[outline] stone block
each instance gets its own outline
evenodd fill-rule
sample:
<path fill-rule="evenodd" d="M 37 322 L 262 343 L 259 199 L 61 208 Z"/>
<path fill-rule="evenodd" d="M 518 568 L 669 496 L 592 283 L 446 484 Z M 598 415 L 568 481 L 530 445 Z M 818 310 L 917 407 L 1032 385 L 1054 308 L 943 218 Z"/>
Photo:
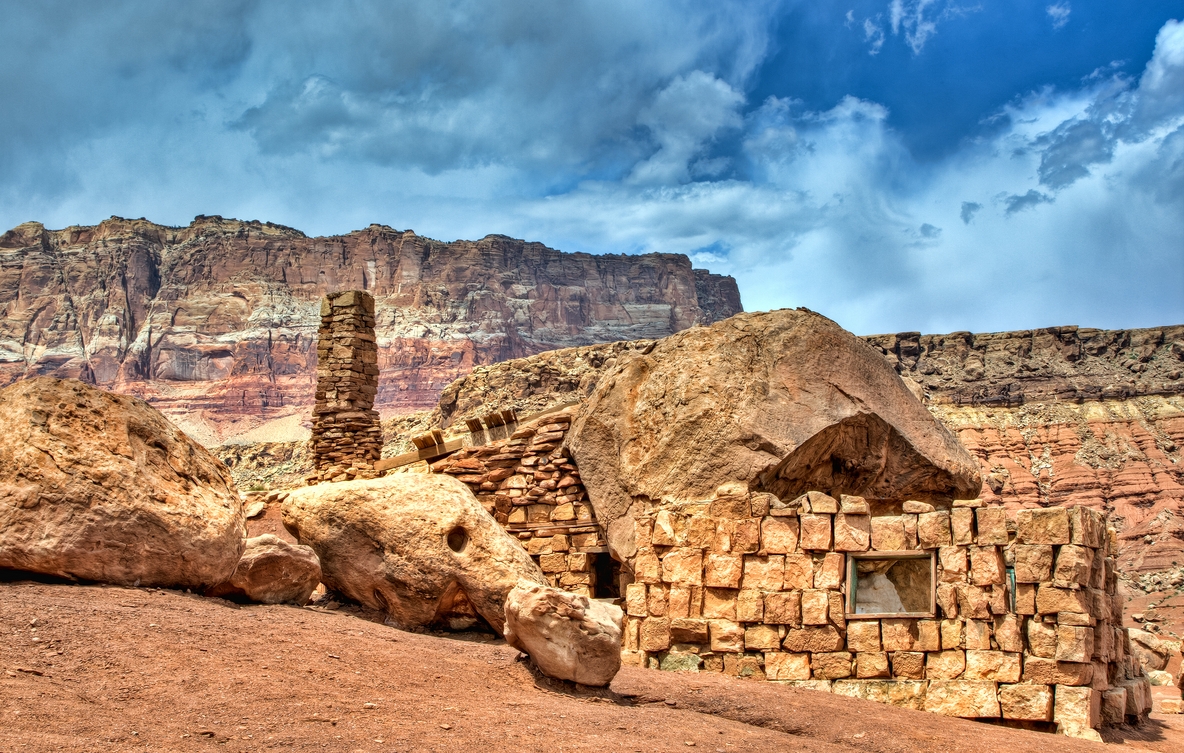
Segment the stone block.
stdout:
<path fill-rule="evenodd" d="M 681 585 L 703 585 L 703 555 L 700 550 L 689 548 L 672 548 L 662 559 L 662 580 L 667 583 Z"/>
<path fill-rule="evenodd" d="M 1063 662 L 1089 662 L 1093 656 L 1094 640 L 1094 628 L 1065 625 L 1057 625 L 1056 630 L 1056 643 L 1055 660 Z"/>
<path fill-rule="evenodd" d="M 647 610 L 650 616 L 667 616 L 668 596 L 668 587 L 661 585 L 649 585 L 647 591 Z"/>
<path fill-rule="evenodd" d="M 1015 608 L 1017 614 L 1030 616 L 1036 614 L 1036 584 L 1020 583 L 1016 584 Z"/>
<path fill-rule="evenodd" d="M 743 626 L 736 622 L 728 620 L 713 619 L 708 621 L 711 652 L 721 653 L 735 653 L 744 651 L 744 642 L 745 632 Z"/>
<path fill-rule="evenodd" d="M 746 489 L 732 488 L 723 493 L 717 492 L 717 496 L 710 501 L 708 513 L 712 518 L 737 519 L 749 518 L 751 511 L 750 498 Z"/>
<path fill-rule="evenodd" d="M 979 508 L 975 510 L 977 535 L 976 539 L 979 546 L 1005 546 L 1009 543 L 1007 527 L 1006 513 L 1003 507 L 999 506 Z"/>
<path fill-rule="evenodd" d="M 849 697 L 857 698 L 889 704 L 897 707 L 918 710 L 922 710 L 925 702 L 927 683 L 923 681 L 901 680 L 838 680 L 833 683 L 832 692 Z"/>
<path fill-rule="evenodd" d="M 1050 545 L 1037 545 L 1015 544 L 1012 549 L 1015 560 L 1015 575 L 1017 583 L 1039 583 L 1051 580 L 1052 569 L 1054 560 L 1054 548 Z"/>
<path fill-rule="evenodd" d="M 990 599 L 990 591 L 983 587 L 970 585 L 956 584 L 960 611 L 964 618 L 983 620 L 991 618 Z"/>
<path fill-rule="evenodd" d="M 780 684 L 791 687 L 819 692 L 832 692 L 832 682 L 828 680 L 804 680 L 802 681 L 789 681 L 781 682 Z"/>
<path fill-rule="evenodd" d="M 741 622 L 762 622 L 764 618 L 763 609 L 764 600 L 762 591 L 752 589 L 742 589 L 737 593 L 736 608 L 736 619 Z"/>
<path fill-rule="evenodd" d="M 892 676 L 897 678 L 908 679 L 923 679 L 925 666 L 925 654 L 921 652 L 899 651 L 890 654 L 890 661 Z"/>
<path fill-rule="evenodd" d="M 915 514 L 931 513 L 935 511 L 934 506 L 929 503 L 911 500 L 904 501 L 902 507 L 904 513 Z"/>
<path fill-rule="evenodd" d="M 913 643 L 913 650 L 927 652 L 941 650 L 941 643 L 940 622 L 936 620 L 917 620 L 916 625 L 916 633 Z"/>
<path fill-rule="evenodd" d="M 817 589 L 840 589 L 844 581 L 846 559 L 843 553 L 832 552 L 819 557 L 815 557 L 813 587 Z"/>
<path fill-rule="evenodd" d="M 842 630 L 846 629 L 845 608 L 845 597 L 840 591 L 829 591 L 828 596 L 830 621 Z"/>
<path fill-rule="evenodd" d="M 1082 614 L 1090 614 L 1090 607 L 1089 594 L 1084 590 L 1061 588 L 1045 584 L 1037 586 L 1036 601 L 1036 613 L 1041 614 L 1054 614 L 1062 612 L 1070 612 Z"/>
<path fill-rule="evenodd" d="M 970 558 L 970 581 L 973 585 L 984 586 L 1003 585 L 1005 569 L 1000 549 L 995 546 L 973 546 L 969 548 Z"/>
<path fill-rule="evenodd" d="M 961 676 L 966 667 L 966 655 L 964 651 L 956 649 L 926 653 L 926 677 L 931 680 L 936 679 L 945 680 L 956 679 Z"/>
<path fill-rule="evenodd" d="M 561 553 L 555 553 L 541 555 L 539 559 L 539 564 L 544 573 L 555 573 L 567 571 L 567 558 L 565 554 Z"/>
<path fill-rule="evenodd" d="M 998 718 L 1001 713 L 996 683 L 984 681 L 952 680 L 931 680 L 927 689 L 924 710 L 949 716 L 967 718 Z"/>
<path fill-rule="evenodd" d="M 827 591 L 811 589 L 802 592 L 801 597 L 802 625 L 829 625 L 829 595 Z"/>
<path fill-rule="evenodd" d="M 841 513 L 835 517 L 834 526 L 834 549 L 841 552 L 863 552 L 868 550 L 870 546 L 870 516 L 866 515 L 846 514 Z"/>
<path fill-rule="evenodd" d="M 991 630 L 990 623 L 976 620 L 966 620 L 964 623 L 964 645 L 967 650 L 987 650 L 991 649 Z"/>
<path fill-rule="evenodd" d="M 1092 550 L 1084 546 L 1070 545 L 1065 545 L 1060 547 L 1057 553 L 1055 567 L 1052 580 L 1060 584 L 1072 584 L 1084 586 L 1089 585 L 1094 554 Z"/>
<path fill-rule="evenodd" d="M 661 583 L 662 564 L 653 550 L 640 548 L 634 558 L 633 566 L 634 570 L 634 577 L 637 582 L 648 583 Z"/>
<path fill-rule="evenodd" d="M 871 514 L 870 506 L 863 497 L 844 494 L 840 496 L 840 512 L 845 514 L 866 515 Z"/>
<path fill-rule="evenodd" d="M 880 636 L 880 620 L 853 620 L 847 623 L 847 646 L 849 650 L 859 653 L 865 652 L 870 653 L 881 652 L 882 648 Z"/>
<path fill-rule="evenodd" d="M 768 625 L 751 625 L 744 630 L 744 646 L 746 651 L 773 651 L 780 647 L 780 637 L 776 628 Z"/>
<path fill-rule="evenodd" d="M 1029 684 L 1007 684 L 999 686 L 998 695 L 1003 719 L 1029 721 L 1053 721 L 1053 690 L 1049 685 Z"/>
<path fill-rule="evenodd" d="M 703 595 L 703 617 L 710 619 L 725 619 L 732 620 L 736 619 L 736 602 L 739 590 L 727 589 L 705 588 Z"/>
<path fill-rule="evenodd" d="M 767 555 L 763 556 L 751 554 L 744 555 L 742 585 L 746 589 L 756 589 L 766 591 L 777 591 L 782 590 L 785 558 L 783 555 Z"/>
<path fill-rule="evenodd" d="M 802 592 L 798 591 L 780 592 L 764 594 L 764 621 L 769 624 L 779 624 L 800 626 L 802 622 L 801 604 Z"/>
<path fill-rule="evenodd" d="M 993 637 L 1000 650 L 1013 653 L 1022 653 L 1024 649 L 1024 638 L 1022 628 L 1023 618 L 1014 614 L 1004 614 L 994 618 Z"/>
<path fill-rule="evenodd" d="M 1023 659 L 1023 673 L 1022 678 L 1024 682 L 1051 685 L 1086 686 L 1090 684 L 1093 676 L 1093 665 L 1088 663 L 1058 662 L 1054 659 L 1025 655 Z"/>
<path fill-rule="evenodd" d="M 943 650 L 964 648 L 964 621 L 956 619 L 946 619 L 941 621 L 941 642 Z"/>
<path fill-rule="evenodd" d="M 810 654 L 804 653 L 765 652 L 765 672 L 767 680 L 784 681 L 809 680 L 811 675 Z"/>
<path fill-rule="evenodd" d="M 804 550 L 819 550 L 826 551 L 832 549 L 832 516 L 827 514 L 804 514 L 799 517 L 800 525 L 800 547 Z"/>
<path fill-rule="evenodd" d="M 627 615 L 638 617 L 644 617 L 648 615 L 647 604 L 646 584 L 640 583 L 631 583 L 626 586 L 625 602 Z"/>
<path fill-rule="evenodd" d="M 936 600 L 941 616 L 947 619 L 953 619 L 958 617 L 959 613 L 957 584 L 949 583 L 938 583 L 936 589 Z"/>
<path fill-rule="evenodd" d="M 799 519 L 792 517 L 765 517 L 761 523 L 761 539 L 760 550 L 768 554 L 786 554 L 798 551 L 799 533 Z"/>
<path fill-rule="evenodd" d="M 705 619 L 699 618 L 678 617 L 670 619 L 670 634 L 672 643 L 705 644 L 709 643 L 708 624 Z"/>
<path fill-rule="evenodd" d="M 830 625 L 826 626 L 805 626 L 801 628 L 789 628 L 782 643 L 783 648 L 787 651 L 798 653 L 803 652 L 832 652 L 844 650 L 844 639 L 838 629 Z"/>
<path fill-rule="evenodd" d="M 714 547 L 718 521 L 706 515 L 692 515 L 687 522 L 685 536 L 687 546 L 702 549 L 710 549 Z"/>
<path fill-rule="evenodd" d="M 729 553 L 709 553 L 703 556 L 704 572 L 702 584 L 710 588 L 740 588 L 744 563 L 742 555 Z"/>
<path fill-rule="evenodd" d="M 1100 692 L 1088 687 L 1058 685 L 1054 692 L 1054 708 L 1053 721 L 1058 724 L 1058 731 L 1072 733 L 1073 729 L 1082 730 L 1098 727 L 1101 720 L 1102 697 Z M 1063 727 L 1070 729 L 1059 729 Z"/>
<path fill-rule="evenodd" d="M 811 666 L 813 679 L 826 679 L 831 680 L 847 678 L 851 676 L 853 667 L 853 656 L 848 652 L 843 651 L 839 652 L 824 652 L 811 654 Z"/>
<path fill-rule="evenodd" d="M 939 574 L 939 581 L 949 583 L 958 583 L 965 582 L 969 571 L 967 553 L 967 548 L 962 546 L 950 546 L 938 548 Z"/>
<path fill-rule="evenodd" d="M 916 619 L 882 619 L 881 624 L 881 643 L 884 651 L 894 652 L 899 651 L 911 651 L 914 646 L 914 641 L 917 631 Z"/>
<path fill-rule="evenodd" d="M 908 543 L 905 532 L 903 516 L 876 516 L 871 518 L 871 548 L 876 551 L 902 551 L 908 549 Z"/>
<path fill-rule="evenodd" d="M 950 519 L 952 532 L 952 537 L 954 545 L 969 545 L 975 542 L 974 526 L 974 509 L 957 508 L 952 510 Z"/>
<path fill-rule="evenodd" d="M 1048 508 L 1046 509 L 1024 509 L 1018 511 L 1016 521 L 1016 542 L 1022 544 L 1062 545 L 1070 543 L 1070 528 L 1068 512 L 1065 508 Z"/>
<path fill-rule="evenodd" d="M 723 656 L 723 673 L 728 676 L 764 680 L 765 676 L 763 668 L 763 657 L 757 655 L 728 653 Z"/>
<path fill-rule="evenodd" d="M 833 514 L 839 512 L 839 502 L 835 498 L 821 492 L 811 491 L 798 498 L 802 503 L 802 508 L 804 512 L 811 513 L 818 513 Z"/>
<path fill-rule="evenodd" d="M 807 554 L 797 553 L 785 555 L 784 559 L 783 582 L 784 588 L 792 590 L 813 588 L 813 558 Z"/>
<path fill-rule="evenodd" d="M 683 618 L 691 616 L 690 606 L 691 594 L 691 587 L 673 586 L 669 588 L 668 595 L 667 616 L 671 618 Z"/>
<path fill-rule="evenodd" d="M 659 660 L 659 669 L 666 671 L 699 672 L 702 664 L 702 659 L 697 653 L 672 651 L 661 656 Z"/>
<path fill-rule="evenodd" d="M 1126 701 L 1126 689 L 1122 687 L 1116 687 L 1102 691 L 1100 720 L 1103 725 L 1116 726 L 1125 723 Z"/>
<path fill-rule="evenodd" d="M 950 522 L 950 513 L 946 510 L 920 514 L 918 518 L 918 537 L 920 547 L 924 549 L 933 549 L 951 545 L 952 541 Z"/>
<path fill-rule="evenodd" d="M 667 650 L 671 644 L 670 621 L 665 617 L 647 617 L 641 621 L 639 640 L 639 649 L 648 652 L 657 652 Z"/>
<path fill-rule="evenodd" d="M 886 678 L 890 676 L 890 668 L 888 654 L 884 652 L 860 652 L 855 654 L 855 677 L 861 679 Z"/>
<path fill-rule="evenodd" d="M 966 655 L 966 667 L 962 679 L 973 680 L 988 680 L 1007 683 L 1019 683 L 1022 675 L 1021 655 L 1017 653 L 1009 653 L 993 650 L 967 650 Z"/>
<path fill-rule="evenodd" d="M 1082 506 L 1076 506 L 1069 509 L 1070 527 L 1070 539 L 1072 544 L 1081 545 L 1096 549 L 1102 548 L 1105 543 L 1105 518 L 1103 514 L 1096 510 Z"/>

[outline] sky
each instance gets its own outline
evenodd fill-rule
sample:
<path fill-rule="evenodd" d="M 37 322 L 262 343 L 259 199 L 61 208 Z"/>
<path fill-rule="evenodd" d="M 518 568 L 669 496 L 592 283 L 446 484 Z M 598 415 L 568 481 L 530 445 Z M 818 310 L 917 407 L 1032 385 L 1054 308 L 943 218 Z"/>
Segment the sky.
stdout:
<path fill-rule="evenodd" d="M 806 305 L 857 333 L 995 331 L 1066 325 L 1114 328 L 1184 323 L 1184 1 L 838 0 L 647 0 L 428 2 L 190 0 L 185 3 L 0 0 L 0 229 L 35 220 L 52 228 L 95 223 L 114 215 L 184 226 L 199 214 L 278 222 L 314 235 L 342 234 L 376 222 L 446 241 L 502 234 L 589 253 L 684 252 L 700 267 L 735 276 L 747 311 Z"/>

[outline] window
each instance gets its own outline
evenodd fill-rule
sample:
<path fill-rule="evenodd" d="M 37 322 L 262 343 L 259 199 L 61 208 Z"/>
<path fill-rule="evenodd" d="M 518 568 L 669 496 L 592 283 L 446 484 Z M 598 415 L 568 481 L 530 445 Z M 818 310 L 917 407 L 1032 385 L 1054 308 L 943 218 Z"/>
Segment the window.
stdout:
<path fill-rule="evenodd" d="M 935 595 L 936 571 L 936 552 L 902 552 L 848 553 L 847 600 L 846 617 L 850 619 L 888 617 L 933 617 L 936 613 Z"/>

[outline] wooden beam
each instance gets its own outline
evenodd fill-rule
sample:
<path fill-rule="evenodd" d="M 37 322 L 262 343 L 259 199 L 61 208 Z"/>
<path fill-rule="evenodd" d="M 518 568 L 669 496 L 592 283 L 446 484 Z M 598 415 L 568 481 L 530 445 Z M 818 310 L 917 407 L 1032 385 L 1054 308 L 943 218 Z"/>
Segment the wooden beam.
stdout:
<path fill-rule="evenodd" d="M 432 460 L 452 454 L 464 447 L 464 439 L 456 439 L 393 457 L 379 460 L 374 465 L 374 469 L 378 471 L 388 470 L 406 465 L 422 460 Z"/>

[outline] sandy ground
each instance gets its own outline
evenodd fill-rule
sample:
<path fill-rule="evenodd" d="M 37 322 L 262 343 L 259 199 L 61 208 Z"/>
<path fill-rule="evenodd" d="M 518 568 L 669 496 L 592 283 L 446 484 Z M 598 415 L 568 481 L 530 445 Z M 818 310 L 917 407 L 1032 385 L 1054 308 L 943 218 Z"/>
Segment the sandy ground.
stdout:
<path fill-rule="evenodd" d="M 892 752 L 1014 750 L 1070 751 L 1099 750 L 1098 744 L 893 708 L 873 703 L 721 676 L 624 669 L 609 689 L 596 691 L 547 680 L 502 641 L 477 634 L 448 637 L 405 633 L 341 612 L 320 609 L 236 604 L 172 591 L 11 581 L 0 583 L 0 751 L 247 751 L 277 749 L 303 751 L 665 751 L 692 748 L 716 751 L 849 750 Z M 1119 732 L 1129 745 L 1163 751 L 1184 751 L 1184 718 L 1155 718 L 1138 728 Z"/>

